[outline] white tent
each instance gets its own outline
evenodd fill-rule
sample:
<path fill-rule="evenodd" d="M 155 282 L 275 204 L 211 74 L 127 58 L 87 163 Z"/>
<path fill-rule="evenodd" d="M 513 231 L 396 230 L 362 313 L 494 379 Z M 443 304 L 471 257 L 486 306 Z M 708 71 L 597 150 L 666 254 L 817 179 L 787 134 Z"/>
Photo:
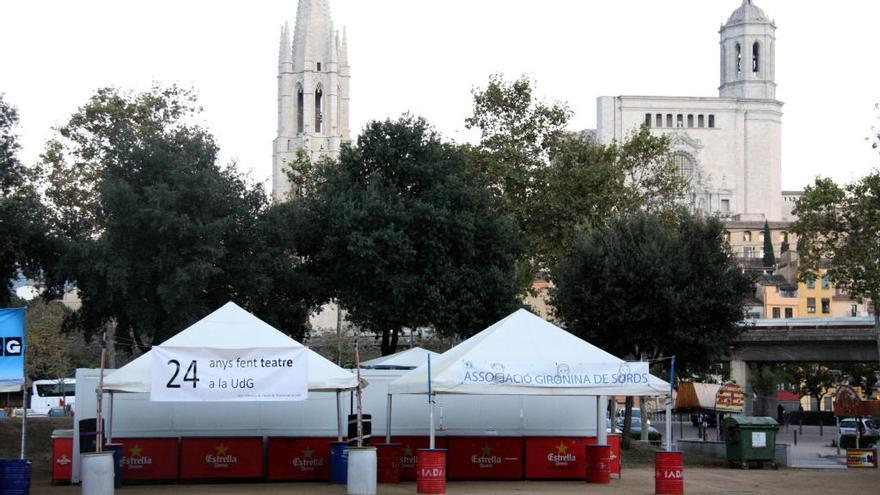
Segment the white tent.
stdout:
<path fill-rule="evenodd" d="M 231 301 L 199 321 L 164 342 L 163 345 L 178 347 L 216 348 L 222 349 L 245 348 L 303 347 L 303 345 L 269 325 L 232 302 Z M 333 391 L 351 389 L 357 387 L 357 380 L 355 374 L 336 365 L 309 349 L 308 362 L 308 382 L 310 391 Z M 104 381 L 104 388 L 106 392 L 137 393 L 149 393 L 151 386 L 151 356 L 149 351 L 128 364 L 107 376 Z"/>
<path fill-rule="evenodd" d="M 585 341 L 525 310 L 520 309 L 432 360 L 432 389 L 435 394 L 535 395 L 663 395 L 669 393 L 669 383 L 650 375 L 646 384 L 638 385 L 580 385 L 576 387 L 555 387 L 492 383 L 486 384 L 462 383 L 469 363 L 498 363 L 503 366 L 529 365 L 550 366 L 565 364 L 569 366 L 599 364 L 618 366 L 625 365 L 625 361 Z M 389 384 L 389 392 L 393 394 L 428 394 L 428 371 L 426 363 Z"/>
<path fill-rule="evenodd" d="M 381 357 L 360 363 L 362 368 L 371 369 L 412 369 L 426 363 L 428 354 L 434 359 L 441 354 L 419 347 L 415 347 L 390 355 Z"/>

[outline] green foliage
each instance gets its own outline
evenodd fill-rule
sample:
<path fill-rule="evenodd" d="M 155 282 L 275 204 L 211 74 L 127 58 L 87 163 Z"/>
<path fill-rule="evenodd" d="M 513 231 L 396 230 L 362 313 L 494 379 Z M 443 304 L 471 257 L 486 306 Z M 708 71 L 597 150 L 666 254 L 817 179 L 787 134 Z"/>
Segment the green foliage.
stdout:
<path fill-rule="evenodd" d="M 30 380 L 72 377 L 77 367 L 96 368 L 100 363 L 100 344 L 94 341 L 86 341 L 82 334 L 67 333 L 62 330 L 63 321 L 71 312 L 58 301 L 48 302 L 38 298 L 27 304 L 26 325 L 28 336 L 27 375 Z"/>
<path fill-rule="evenodd" d="M 583 137 L 569 134 L 565 130 L 572 113 L 565 104 L 540 102 L 533 95 L 532 83 L 525 77 L 508 83 L 499 75 L 493 75 L 485 89 L 475 90 L 473 115 L 466 120 L 467 127 L 481 130 L 481 140 L 472 157 L 472 165 L 488 178 L 490 187 L 502 212 L 513 218 L 527 242 L 528 249 L 520 263 L 521 281 L 530 284 L 539 270 L 553 270 L 560 259 L 571 252 L 578 226 L 601 226 L 608 217 L 620 212 L 667 209 L 681 196 L 686 186 L 670 159 L 668 137 L 653 136 L 647 128 L 635 132 L 624 142 L 605 146 Z"/>
<path fill-rule="evenodd" d="M 768 222 L 765 219 L 765 224 L 763 230 L 764 243 L 763 248 L 763 267 L 771 267 L 775 269 L 776 263 L 774 250 L 772 242 L 772 238 Z"/>
<path fill-rule="evenodd" d="M 788 239 L 788 233 L 785 233 L 784 236 L 780 249 L 780 255 L 784 254 L 790 250 L 790 247 Z"/>
<path fill-rule="evenodd" d="M 683 371 L 703 369 L 726 353 L 730 342 L 742 330 L 738 324 L 744 316 L 744 302 L 754 289 L 754 282 L 737 265 L 725 242 L 723 224 L 717 219 L 698 219 L 684 213 L 672 219 L 662 214 L 635 213 L 614 218 L 606 226 L 589 228 L 578 238 L 573 255 L 561 264 L 556 277 L 556 286 L 551 293 L 558 316 L 569 331 L 618 356 L 649 359 L 677 355 L 677 368 Z"/>
<path fill-rule="evenodd" d="M 262 186 L 250 184 L 233 166 L 222 168 L 217 164 L 217 147 L 212 136 L 196 122 L 198 110 L 193 93 L 173 86 L 136 94 L 102 88 L 69 119 L 47 146 L 44 159 L 55 229 L 63 236 L 64 253 L 50 271 L 52 285 L 58 292 L 65 281 L 76 285 L 84 304 L 81 309 L 66 319 L 66 326 L 90 333 L 114 326 L 120 341 L 133 340 L 142 348 L 161 342 L 231 299 L 270 323 L 295 336 L 302 337 L 308 309 L 304 279 L 297 270 L 298 261 L 288 229 L 290 211 L 270 207 Z"/>
<path fill-rule="evenodd" d="M 432 327 L 442 334 L 467 336 L 512 311 L 517 306 L 514 265 L 521 252 L 514 226 L 496 213 L 483 179 L 466 167 L 467 149 L 443 142 L 423 119 L 405 116 L 396 121 L 372 122 L 366 126 L 355 147 L 343 147 L 338 164 L 319 164 L 312 169 L 314 188 L 293 201 L 307 212 L 301 231 L 310 270 L 322 278 L 340 304 L 348 310 L 350 321 L 381 336 L 382 355 L 394 352 L 401 328 Z"/>
<path fill-rule="evenodd" d="M 18 115 L 14 107 L 7 103 L 0 93 L 0 276 L 3 286 L 0 290 L 0 307 L 10 303 L 12 282 L 18 277 L 20 271 L 31 277 L 39 276 L 42 263 L 51 257 L 52 248 L 47 241 L 47 230 L 44 218 L 45 212 L 36 190 L 34 170 L 27 169 L 17 158 L 17 153 L 20 147 L 15 131 L 18 121 Z"/>
<path fill-rule="evenodd" d="M 792 363 L 784 366 L 784 371 L 790 382 L 794 385 L 800 396 L 807 396 L 815 398 L 818 402 L 827 393 L 835 388 L 837 381 L 831 371 L 832 368 L 827 364 L 813 363 Z"/>

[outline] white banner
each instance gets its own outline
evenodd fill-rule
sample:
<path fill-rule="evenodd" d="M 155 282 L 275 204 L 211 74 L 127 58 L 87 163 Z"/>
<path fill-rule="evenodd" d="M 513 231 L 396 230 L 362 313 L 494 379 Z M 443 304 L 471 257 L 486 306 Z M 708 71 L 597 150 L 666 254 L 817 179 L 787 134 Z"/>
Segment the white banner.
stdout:
<path fill-rule="evenodd" d="M 546 364 L 462 361 L 462 384 L 469 384 L 511 386 L 569 388 L 578 388 L 641 385 L 649 384 L 649 362 L 599 363 L 552 363 Z"/>
<path fill-rule="evenodd" d="M 196 348 L 156 346 L 152 350 L 152 362 L 151 401 L 304 401 L 308 394 L 308 379 L 307 348 L 258 348 L 236 349 Z"/>

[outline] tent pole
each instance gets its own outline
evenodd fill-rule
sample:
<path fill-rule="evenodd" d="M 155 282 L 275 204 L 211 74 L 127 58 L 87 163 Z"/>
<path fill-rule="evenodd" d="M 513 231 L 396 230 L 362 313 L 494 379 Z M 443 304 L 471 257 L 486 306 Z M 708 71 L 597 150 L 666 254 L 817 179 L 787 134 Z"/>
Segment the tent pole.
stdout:
<path fill-rule="evenodd" d="M 343 432 L 342 409 L 342 405 L 341 390 L 337 389 L 336 392 L 336 402 L 337 424 L 337 441 L 342 443 L 343 439 Z"/>
<path fill-rule="evenodd" d="M 112 443 L 113 428 L 114 408 L 114 392 L 109 392 L 110 399 L 109 406 L 107 440 L 107 444 Z"/>
<path fill-rule="evenodd" d="M 391 434 L 392 412 L 392 394 L 388 393 L 387 396 L 387 404 L 386 427 L 386 433 L 385 435 L 386 439 L 386 443 L 391 443 Z"/>
<path fill-rule="evenodd" d="M 596 396 L 597 401 L 596 408 L 597 445 L 608 445 L 607 431 L 605 423 L 605 412 L 607 408 L 607 396 L 603 395 Z"/>
<path fill-rule="evenodd" d="M 672 416 L 673 394 L 675 370 L 675 356 L 672 356 L 671 360 L 669 377 L 670 389 L 667 397 L 665 418 L 666 422 L 665 426 L 666 442 L 666 452 L 672 452 Z"/>
<path fill-rule="evenodd" d="M 429 413 L 429 449 L 435 449 L 435 441 L 434 418 L 434 404 L 432 387 L 431 364 L 431 357 L 429 353 L 428 358 L 428 391 Z"/>

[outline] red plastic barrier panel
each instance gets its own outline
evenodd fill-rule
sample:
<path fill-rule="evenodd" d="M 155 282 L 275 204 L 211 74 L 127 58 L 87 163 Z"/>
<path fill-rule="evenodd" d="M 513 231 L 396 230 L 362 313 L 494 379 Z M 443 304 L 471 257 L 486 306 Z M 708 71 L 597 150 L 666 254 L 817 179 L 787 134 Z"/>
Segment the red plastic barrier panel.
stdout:
<path fill-rule="evenodd" d="M 72 452 L 73 438 L 53 438 L 53 456 L 52 481 L 57 483 L 64 482 L 70 482 L 72 470 Z"/>
<path fill-rule="evenodd" d="M 621 475 L 621 450 L 620 443 L 621 439 L 620 435 L 607 435 L 607 443 L 611 448 L 610 469 L 610 473 L 612 474 Z M 597 440 L 594 436 L 586 439 L 586 444 L 589 445 L 595 444 Z"/>
<path fill-rule="evenodd" d="M 400 479 L 404 481 L 416 481 L 417 449 L 427 449 L 429 446 L 429 438 L 418 436 L 396 436 L 392 438 L 392 443 L 400 443 L 401 455 L 399 463 L 400 471 Z M 445 437 L 435 437 L 435 448 L 439 449 L 447 447 L 447 441 Z"/>
<path fill-rule="evenodd" d="M 584 479 L 585 465 L 584 453 L 587 442 L 587 438 L 569 437 L 527 437 L 525 441 L 525 479 Z"/>
<path fill-rule="evenodd" d="M 178 476 L 178 467 L 179 455 L 177 438 L 114 438 L 114 443 L 123 444 L 122 460 L 123 480 L 176 480 Z"/>
<path fill-rule="evenodd" d="M 268 441 L 268 469 L 267 478 L 272 481 L 289 480 L 306 480 L 329 481 L 330 450 L 330 443 L 336 440 L 335 438 L 292 438 L 270 437 Z"/>
<path fill-rule="evenodd" d="M 260 478 L 262 474 L 262 438 L 248 438 L 183 438 L 181 449 L 181 463 L 180 478 L 185 479 L 247 478 Z"/>
<path fill-rule="evenodd" d="M 518 437 L 514 438 L 508 437 L 454 437 L 448 439 L 448 479 L 476 480 L 481 479 L 506 479 L 517 480 L 523 478 L 523 439 Z"/>

